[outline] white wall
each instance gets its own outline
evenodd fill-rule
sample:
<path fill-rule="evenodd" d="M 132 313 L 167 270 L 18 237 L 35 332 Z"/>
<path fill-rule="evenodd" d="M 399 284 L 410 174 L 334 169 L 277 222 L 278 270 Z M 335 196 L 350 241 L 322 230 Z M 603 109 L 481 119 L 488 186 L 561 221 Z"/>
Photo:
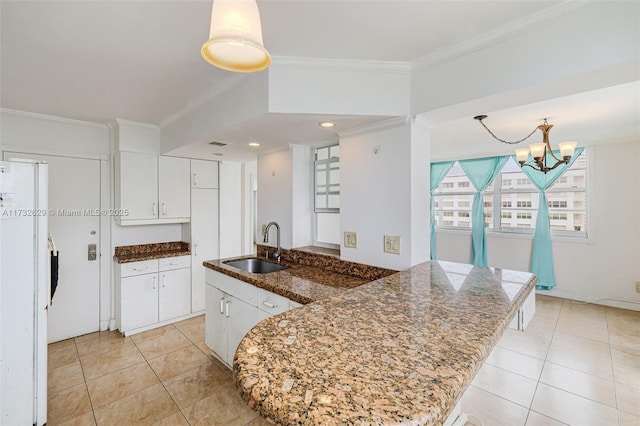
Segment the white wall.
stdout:
<path fill-rule="evenodd" d="M 281 247 L 286 248 L 294 248 L 292 235 L 293 229 L 292 211 L 293 195 L 293 158 L 291 152 L 288 148 L 282 151 L 258 156 L 258 229 L 272 221 L 279 223 L 281 234 Z M 269 246 L 276 246 L 275 230 L 270 230 Z"/>
<path fill-rule="evenodd" d="M 313 241 L 312 222 L 313 224 L 313 175 L 312 160 L 313 150 L 310 146 L 295 145 L 291 145 L 292 165 L 292 203 L 291 207 L 292 211 L 292 247 L 301 247 L 311 245 Z"/>
<path fill-rule="evenodd" d="M 340 143 L 341 206 L 340 210 L 341 236 L 345 232 L 357 232 L 358 248 L 341 248 L 341 259 L 399 270 L 411 267 L 411 126 L 403 122 L 390 127 L 359 135 L 342 137 Z M 384 235 L 395 235 L 401 237 L 401 255 L 384 253 Z"/>
<path fill-rule="evenodd" d="M 640 257 L 640 203 L 640 172 L 637 165 L 640 161 L 640 141 L 618 144 L 604 144 L 589 148 L 589 239 L 579 239 L 554 237 L 552 240 L 557 286 L 554 290 L 542 292 L 549 295 L 598 303 L 630 309 L 640 310 L 640 294 L 635 291 L 635 283 L 640 280 L 638 265 Z M 532 237 L 487 233 L 489 266 L 520 270 L 529 270 L 532 245 Z M 438 259 L 469 263 L 471 246 L 470 232 L 460 231 L 437 231 L 437 251 Z"/>
<path fill-rule="evenodd" d="M 350 114 L 365 115 L 395 116 L 408 114 L 410 98 L 410 76 L 408 64 L 379 63 L 371 61 L 296 60 L 281 58 L 275 58 L 269 69 L 269 112 L 284 113 Z"/>

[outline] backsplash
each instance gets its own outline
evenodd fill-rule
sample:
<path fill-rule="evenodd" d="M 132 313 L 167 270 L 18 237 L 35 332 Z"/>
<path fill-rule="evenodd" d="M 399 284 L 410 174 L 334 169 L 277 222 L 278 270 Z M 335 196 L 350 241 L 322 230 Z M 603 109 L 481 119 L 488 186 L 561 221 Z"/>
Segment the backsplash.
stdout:
<path fill-rule="evenodd" d="M 397 271 L 349 261 L 344 261 L 333 255 L 317 253 L 313 253 L 306 249 L 281 249 L 283 260 L 311 267 L 323 269 L 337 273 L 362 278 L 373 281 L 388 276 L 397 272 Z M 257 256 L 264 259 L 266 250 L 272 255 L 274 251 L 273 247 L 261 245 L 257 244 Z"/>
<path fill-rule="evenodd" d="M 189 243 L 181 241 L 176 241 L 172 242 L 166 242 L 145 244 L 122 246 L 116 246 L 115 249 L 114 259 L 119 263 L 125 263 L 135 261 L 147 260 L 157 258 L 178 256 L 190 254 Z"/>

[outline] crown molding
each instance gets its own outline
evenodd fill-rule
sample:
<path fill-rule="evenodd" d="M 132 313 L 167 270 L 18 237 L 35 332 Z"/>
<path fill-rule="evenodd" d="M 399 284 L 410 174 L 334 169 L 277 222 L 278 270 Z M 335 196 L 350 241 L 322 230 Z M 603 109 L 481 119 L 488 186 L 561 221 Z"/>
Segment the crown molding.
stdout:
<path fill-rule="evenodd" d="M 158 130 L 159 126 L 155 124 L 150 123 L 146 123 L 129 120 L 117 118 L 116 117 L 115 121 L 118 125 L 123 124 L 149 128 L 151 129 Z"/>
<path fill-rule="evenodd" d="M 412 119 L 409 115 L 403 116 L 395 117 L 377 122 L 364 125 L 349 129 L 344 130 L 337 133 L 341 138 L 358 136 L 371 133 L 393 128 L 404 126 Z"/>
<path fill-rule="evenodd" d="M 551 22 L 573 15 L 589 7 L 592 7 L 602 2 L 590 1 L 568 1 L 554 6 L 524 18 L 516 20 L 485 33 L 471 40 L 464 41 L 450 47 L 425 56 L 411 63 L 411 71 L 417 71 L 422 70 L 470 53 L 479 49 L 484 48 L 529 32 L 547 25 Z"/>
<path fill-rule="evenodd" d="M 272 66 L 302 66 L 318 68 L 327 68 L 348 70 L 380 72 L 399 73 L 411 73 L 411 62 L 389 61 L 359 60 L 347 59 L 306 58 L 306 57 L 281 56 L 272 56 Z"/>
<path fill-rule="evenodd" d="M 71 124 L 97 128 L 103 129 L 107 129 L 110 127 L 104 123 L 92 122 L 62 117 L 43 114 L 11 109 L 5 108 L 0 108 L 0 113 L 4 113 L 19 116 L 21 116 L 59 122 L 67 124 Z"/>

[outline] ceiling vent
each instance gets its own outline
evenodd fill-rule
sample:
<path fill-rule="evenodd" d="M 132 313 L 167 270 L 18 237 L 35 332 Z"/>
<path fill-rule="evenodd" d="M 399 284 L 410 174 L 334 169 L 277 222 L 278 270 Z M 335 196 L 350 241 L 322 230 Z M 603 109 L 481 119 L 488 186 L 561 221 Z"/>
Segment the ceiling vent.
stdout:
<path fill-rule="evenodd" d="M 226 143 L 218 142 L 214 141 L 209 143 L 211 145 L 222 147 L 227 145 Z"/>

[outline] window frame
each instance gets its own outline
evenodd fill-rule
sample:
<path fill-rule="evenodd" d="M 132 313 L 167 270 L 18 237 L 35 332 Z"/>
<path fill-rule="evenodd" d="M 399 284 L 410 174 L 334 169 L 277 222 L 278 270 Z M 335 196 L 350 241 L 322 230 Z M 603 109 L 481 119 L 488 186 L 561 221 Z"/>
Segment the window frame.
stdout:
<path fill-rule="evenodd" d="M 513 189 L 503 190 L 502 185 L 502 178 L 503 170 L 492 182 L 493 190 L 483 193 L 484 197 L 491 195 L 493 199 L 493 206 L 490 210 L 493 216 L 493 227 L 486 227 L 486 232 L 505 235 L 533 235 L 535 230 L 535 224 L 538 208 L 530 207 L 517 207 L 517 201 L 503 200 L 502 194 L 532 193 L 539 194 L 538 188 Z M 590 218 L 593 205 L 591 191 L 592 183 L 589 170 L 592 166 L 592 160 L 593 152 L 585 147 L 581 155 L 586 155 L 583 167 L 577 167 L 572 170 L 584 170 L 584 186 L 579 188 L 556 187 L 555 183 L 551 188 L 546 190 L 547 200 L 555 193 L 584 193 L 584 210 L 578 210 L 585 213 L 585 223 L 580 231 L 572 230 L 561 230 L 553 229 L 553 224 L 551 224 L 551 237 L 566 237 L 571 240 L 583 240 L 588 241 L 590 237 Z M 531 212 L 533 223 L 531 228 L 507 227 L 502 227 L 501 221 L 503 213 L 511 213 L 512 217 L 517 217 L 519 212 Z M 436 229 L 441 231 L 470 232 L 471 228 L 456 226 L 446 226 L 436 224 Z M 565 214 L 569 215 L 577 211 L 573 209 L 547 206 L 551 221 L 551 214 Z M 446 194 L 434 193 L 434 216 L 438 218 L 438 223 L 443 223 L 443 210 L 436 210 L 435 205 L 436 198 Z M 471 186 L 472 192 L 456 192 L 450 195 L 467 195 L 476 194 L 472 184 Z M 511 203 L 510 207 L 505 207 L 502 203 Z M 485 206 L 485 215 L 489 211 Z M 556 183 L 561 183 L 562 176 Z M 515 177 L 511 180 L 520 179 Z"/>
<path fill-rule="evenodd" d="M 313 170 L 314 176 L 313 183 L 313 197 L 314 213 L 340 213 L 340 208 L 322 207 L 317 207 L 318 187 L 318 171 L 317 166 L 320 164 L 326 164 L 325 175 L 325 183 L 323 186 L 328 190 L 324 193 L 327 207 L 329 204 L 329 195 L 336 195 L 340 196 L 340 183 L 338 183 L 338 191 L 330 191 L 331 184 L 330 183 L 330 174 L 331 170 L 336 170 L 340 171 L 339 162 L 340 164 L 339 157 L 331 157 L 330 155 L 332 147 L 339 147 L 339 143 L 331 143 L 333 144 L 314 147 L 313 160 Z M 323 160 L 317 160 L 319 149 L 329 149 L 328 158 Z M 332 168 L 330 164 L 338 164 L 338 168 Z"/>

